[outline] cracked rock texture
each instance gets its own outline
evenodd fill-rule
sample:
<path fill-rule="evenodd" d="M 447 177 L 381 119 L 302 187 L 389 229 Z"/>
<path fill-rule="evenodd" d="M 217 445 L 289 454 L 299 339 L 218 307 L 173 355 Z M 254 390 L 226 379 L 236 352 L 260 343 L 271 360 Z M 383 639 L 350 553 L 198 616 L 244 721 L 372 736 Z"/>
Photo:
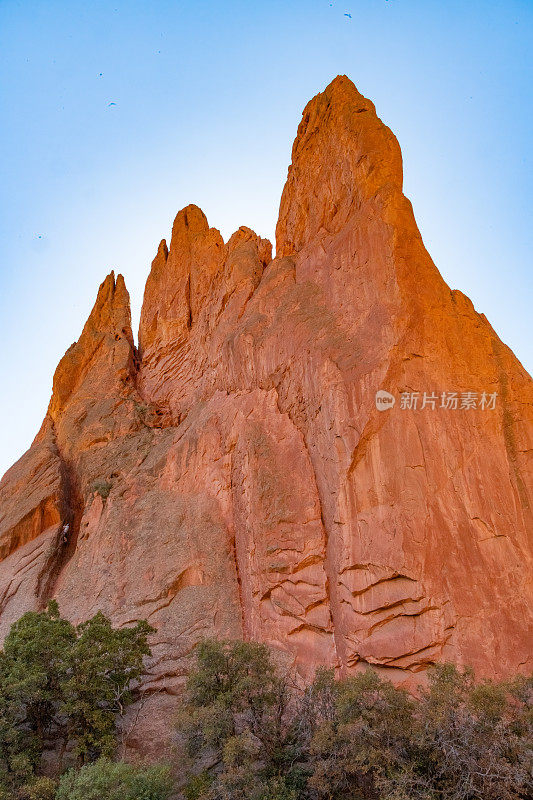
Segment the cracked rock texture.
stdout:
<path fill-rule="evenodd" d="M 50 597 L 57 598 L 63 613 L 78 623 L 101 609 L 119 626 L 146 617 L 157 630 L 144 693 L 150 695 L 128 744 L 145 754 L 160 753 L 198 641 L 207 636 L 261 639 L 285 655 L 307 678 L 320 663 L 345 673 L 373 664 L 397 682 L 415 685 L 432 662 L 446 660 L 472 665 L 480 675 L 500 677 L 531 668 L 533 386 L 531 378 L 466 296 L 447 287 L 425 249 L 409 202 L 402 193 L 402 160 L 397 140 L 349 79 L 339 76 L 304 109 L 281 202 L 274 260 L 270 243 L 243 226 L 226 243 L 195 205 L 177 214 L 170 245 L 160 244 L 147 281 L 137 351 L 131 331 L 129 299 L 122 276 L 108 275 L 78 342 L 69 349 L 57 368 L 49 410 L 32 448 L 5 474 L 0 486 L 0 634 L 25 610 L 43 608 Z M 497 393 L 495 408 L 440 408 L 441 392 Z M 399 399 L 403 392 L 437 393 L 436 408 L 402 409 Z M 395 407 L 377 411 L 374 395 L 380 388 L 395 394 Z"/>

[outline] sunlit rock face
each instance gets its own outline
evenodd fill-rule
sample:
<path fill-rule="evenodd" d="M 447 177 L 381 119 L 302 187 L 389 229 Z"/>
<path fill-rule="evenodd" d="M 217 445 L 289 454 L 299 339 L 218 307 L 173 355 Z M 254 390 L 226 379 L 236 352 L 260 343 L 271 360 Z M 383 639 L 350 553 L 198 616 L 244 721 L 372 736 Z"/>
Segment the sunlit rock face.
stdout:
<path fill-rule="evenodd" d="M 19 615 L 56 597 L 63 613 L 77 623 L 101 609 L 119 626 L 145 617 L 157 630 L 144 691 L 153 695 L 130 738 L 130 747 L 160 753 L 198 641 L 206 636 L 243 637 L 267 642 L 307 678 L 320 663 L 346 673 L 374 665 L 398 683 L 417 684 L 430 664 L 443 659 L 473 666 L 480 675 L 500 677 L 531 668 L 533 388 L 531 378 L 466 296 L 447 287 L 424 247 L 409 202 L 402 193 L 402 157 L 395 137 L 348 78 L 338 77 L 306 106 L 295 141 L 276 232 L 276 258 L 270 243 L 243 226 L 226 243 L 195 205 L 176 215 L 170 246 L 160 244 L 147 281 L 137 351 L 131 331 L 129 299 L 122 276 L 106 278 L 81 336 L 58 364 L 48 413 L 33 446 L 5 475 L 0 486 L 0 626 L 2 636 Z M 375 401 L 380 390 L 393 396 L 384 406 Z"/>

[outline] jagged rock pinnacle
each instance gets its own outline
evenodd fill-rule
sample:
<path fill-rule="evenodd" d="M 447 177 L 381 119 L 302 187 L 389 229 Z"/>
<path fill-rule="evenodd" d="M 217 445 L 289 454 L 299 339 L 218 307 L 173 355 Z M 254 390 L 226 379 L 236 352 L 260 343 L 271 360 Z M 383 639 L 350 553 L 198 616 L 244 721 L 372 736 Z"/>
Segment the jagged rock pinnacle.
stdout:
<path fill-rule="evenodd" d="M 145 688 L 155 699 L 141 715 L 135 739 L 142 755 L 160 758 L 195 645 L 206 636 L 266 641 L 308 678 L 320 664 L 346 674 L 372 665 L 398 683 L 414 686 L 437 660 L 472 665 L 482 677 L 502 677 L 532 667 L 528 631 L 531 624 L 533 381 L 465 296 L 448 288 L 423 245 L 409 201 L 403 196 L 401 153 L 395 137 L 348 78 L 341 75 L 307 104 L 295 140 L 277 228 L 277 256 L 272 260 L 270 243 L 243 226 L 226 242 L 195 205 L 177 214 L 169 247 L 161 241 L 146 283 L 137 354 L 131 335 L 128 295 L 121 276 L 106 278 L 78 342 L 66 353 L 56 372 L 48 416 L 31 449 L 3 478 L 0 492 L 0 633 L 24 611 L 42 606 L 51 594 L 71 619 L 79 623 L 101 609 L 119 626 L 146 617 L 157 630 Z M 69 495 L 77 534 L 66 555 L 56 552 L 62 512 L 61 493 Z"/>

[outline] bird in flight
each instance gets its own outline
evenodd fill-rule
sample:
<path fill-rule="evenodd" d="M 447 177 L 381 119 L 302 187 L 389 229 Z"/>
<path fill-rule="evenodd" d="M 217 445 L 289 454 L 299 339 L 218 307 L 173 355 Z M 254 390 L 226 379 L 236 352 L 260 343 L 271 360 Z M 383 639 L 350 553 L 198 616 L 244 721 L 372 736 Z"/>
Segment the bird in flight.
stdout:
<path fill-rule="evenodd" d="M 116 106 L 116 103 L 115 102 L 111 102 L 107 105 L 110 106 Z"/>
<path fill-rule="evenodd" d="M 344 13 L 344 17 L 345 16 L 351 19 L 352 17 L 351 13 Z"/>

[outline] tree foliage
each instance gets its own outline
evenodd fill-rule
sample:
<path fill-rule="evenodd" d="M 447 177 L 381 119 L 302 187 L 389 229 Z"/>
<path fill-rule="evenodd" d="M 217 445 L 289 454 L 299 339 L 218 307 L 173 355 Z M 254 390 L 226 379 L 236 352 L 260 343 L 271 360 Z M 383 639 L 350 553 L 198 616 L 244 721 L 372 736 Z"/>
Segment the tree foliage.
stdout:
<path fill-rule="evenodd" d="M 132 700 L 132 687 L 142 674 L 144 657 L 150 653 L 146 638 L 152 629 L 144 620 L 131 628 L 114 630 L 106 617 L 100 612 L 87 622 L 76 627 L 60 616 L 57 603 L 51 602 L 45 612 L 30 612 L 21 617 L 11 628 L 0 654 L 0 796 L 14 797 L 21 786 L 32 787 L 44 752 L 53 749 L 59 753 L 60 768 L 66 754 L 82 764 L 104 755 L 111 755 L 115 746 L 115 725 L 117 717 Z M 33 787 L 32 792 L 46 791 L 41 780 L 41 787 Z"/>
<path fill-rule="evenodd" d="M 476 681 L 472 672 L 446 663 L 429 670 L 427 684 L 415 698 L 369 669 L 338 679 L 332 670 L 320 669 L 306 690 L 291 671 L 276 664 L 265 644 L 207 640 L 200 644 L 178 720 L 180 751 L 177 773 L 187 772 L 184 785 L 173 787 L 186 800 L 533 800 L 533 679 L 522 676 L 507 682 Z M 46 611 L 27 613 L 12 628 L 0 653 L 0 800 L 167 800 L 172 789 L 169 770 L 162 767 L 139 767 L 111 760 L 116 749 L 116 722 L 134 698 L 148 648 L 149 625 L 144 621 L 116 631 L 101 612 L 77 627 L 61 617 L 56 603 L 51 603 Z M 53 753 L 58 779 L 44 776 L 42 766 Z"/>
<path fill-rule="evenodd" d="M 171 792 L 172 786 L 169 768 L 161 766 L 139 767 L 122 762 L 114 762 L 104 758 L 84 766 L 79 770 L 71 769 L 61 777 L 55 800 L 166 800 Z"/>
<path fill-rule="evenodd" d="M 189 777 L 185 792 L 186 800 L 530 800 L 533 796 L 533 762 L 532 743 L 533 721 L 533 680 L 524 677 L 508 683 L 476 682 L 470 670 L 461 671 L 449 664 L 435 666 L 429 673 L 429 684 L 417 699 L 391 684 L 370 669 L 337 681 L 332 671 L 319 670 L 312 685 L 303 693 L 294 686 L 289 675 L 276 670 L 264 645 L 208 641 L 199 647 L 196 667 L 189 679 L 187 700 L 178 726 L 189 760 Z"/>
<path fill-rule="evenodd" d="M 296 800 L 304 779 L 300 766 L 299 736 L 295 723 L 295 699 L 286 676 L 282 678 L 275 668 L 265 645 L 246 642 L 223 642 L 207 640 L 198 647 L 197 664 L 188 681 L 188 701 L 179 723 L 187 753 L 202 769 L 194 768 L 185 791 L 188 800 L 205 797 L 214 800 Z"/>

